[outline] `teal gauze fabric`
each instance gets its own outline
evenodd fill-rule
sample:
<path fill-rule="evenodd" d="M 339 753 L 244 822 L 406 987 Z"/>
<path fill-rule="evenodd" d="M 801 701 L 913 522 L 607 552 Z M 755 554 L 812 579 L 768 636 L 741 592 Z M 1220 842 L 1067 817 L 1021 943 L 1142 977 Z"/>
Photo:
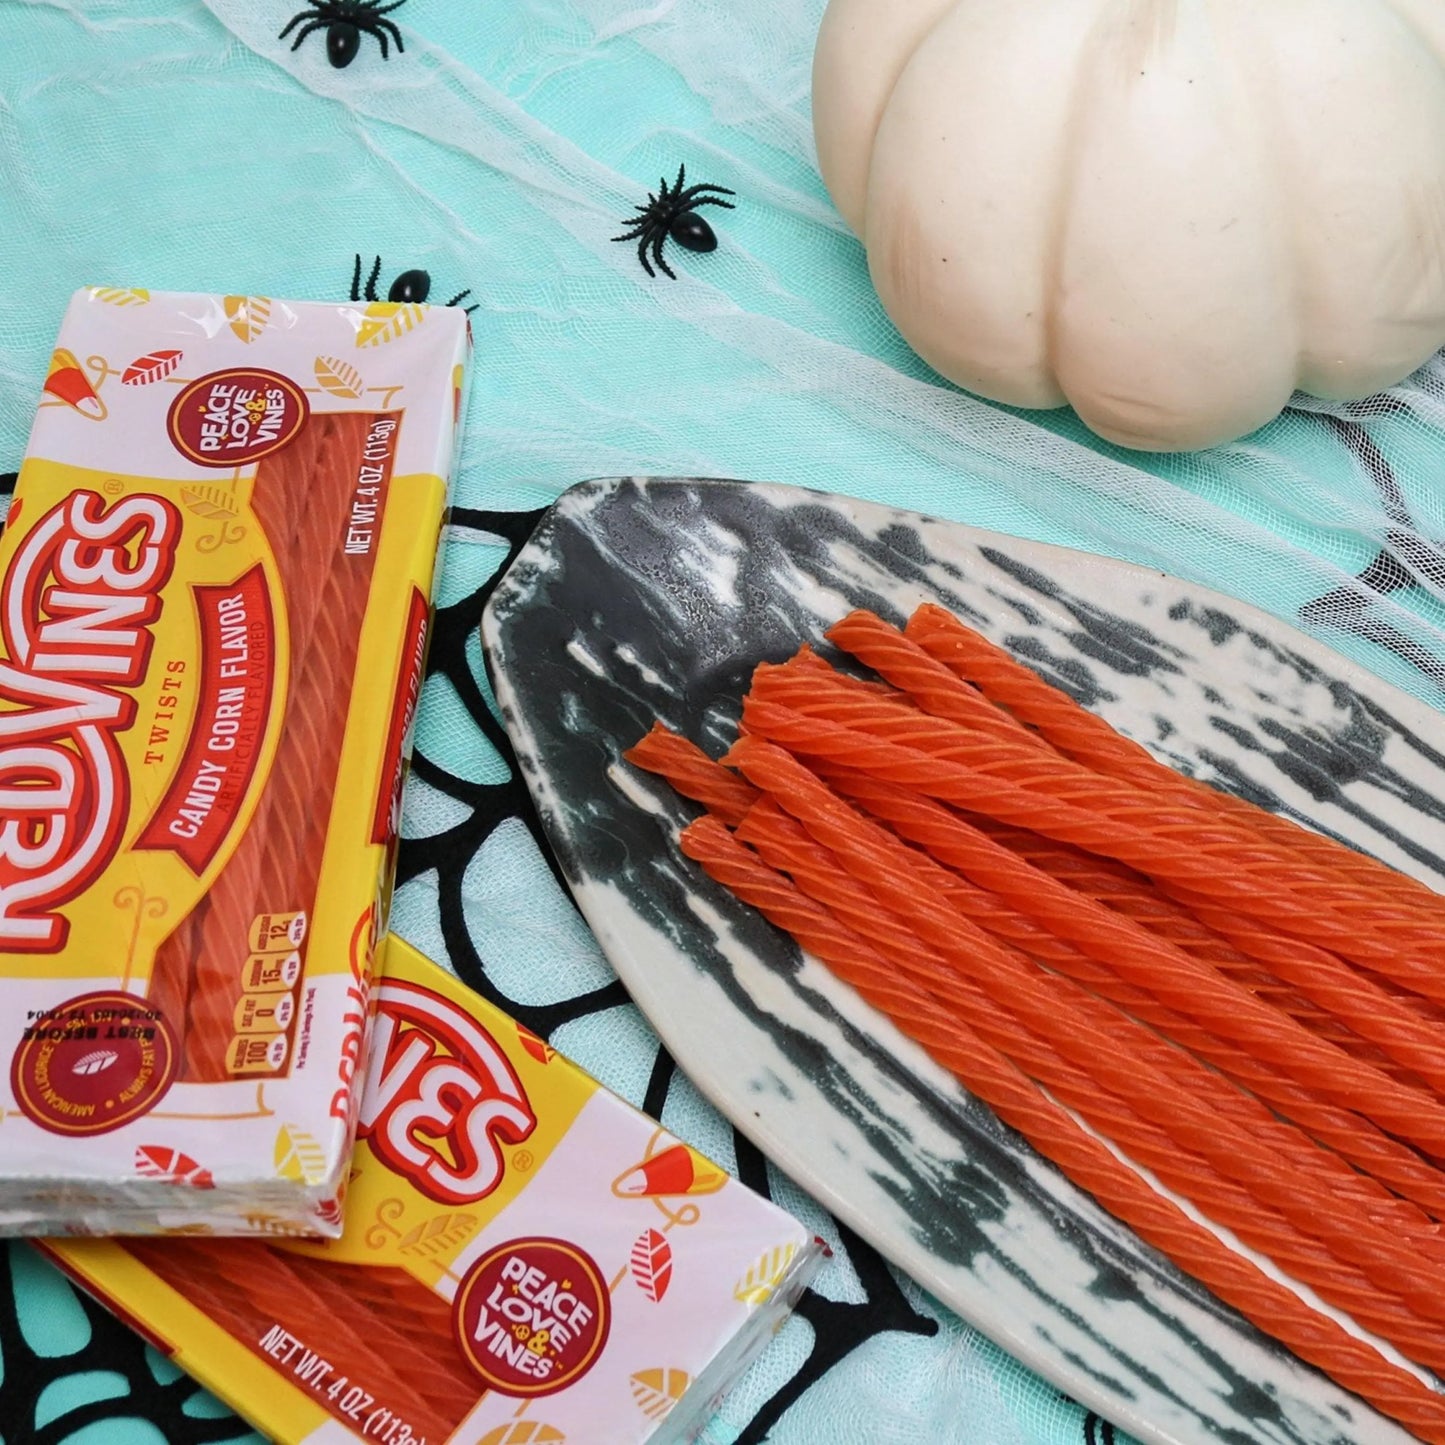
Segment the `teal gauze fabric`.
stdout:
<path fill-rule="evenodd" d="M 394 924 L 403 935 L 548 1028 L 556 1046 L 725 1164 L 749 1170 L 832 1243 L 836 1257 L 812 1294 L 709 1426 L 710 1443 L 1104 1445 L 1115 1433 L 948 1314 L 737 1141 L 680 1074 L 672 1074 L 547 865 L 496 737 L 475 631 L 478 598 L 530 514 L 585 477 L 625 474 L 714 475 L 820 487 L 1137 562 L 1198 580 L 1308 626 L 1394 683 L 1438 705 L 1445 668 L 1445 487 L 1445 371 L 1436 362 L 1387 396 L 1351 409 L 1299 401 L 1263 433 L 1201 456 L 1126 455 L 1093 441 L 1067 412 L 1025 418 L 946 387 L 907 349 L 876 303 L 863 254 L 832 208 L 814 165 L 808 116 L 808 65 L 824 0 L 404 0 L 389 11 L 405 46 L 364 33 L 348 66 L 328 62 L 326 29 L 279 38 L 295 0 L 0 0 L 0 474 L 17 468 L 65 297 L 87 283 L 340 300 L 373 275 L 381 297 L 404 271 L 425 270 L 433 300 L 475 304 L 476 371 L 441 587 L 439 659 L 424 693 Z M 0 1438 L 92 1445 L 251 1439 L 243 1426 L 16 1244 L 0 1316 Z M 678 279 L 647 277 L 632 245 L 612 242 L 635 207 L 685 163 L 689 178 L 734 189 L 737 209 L 708 211 L 721 245 L 706 257 L 668 248 Z"/>

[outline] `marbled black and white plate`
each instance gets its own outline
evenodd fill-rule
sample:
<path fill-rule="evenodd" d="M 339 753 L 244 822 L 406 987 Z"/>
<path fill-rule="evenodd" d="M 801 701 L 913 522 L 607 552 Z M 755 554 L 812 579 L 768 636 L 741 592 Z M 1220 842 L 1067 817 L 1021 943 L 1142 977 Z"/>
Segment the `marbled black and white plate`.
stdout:
<path fill-rule="evenodd" d="M 719 754 L 731 740 L 742 693 L 757 662 L 784 659 L 852 607 L 867 606 L 899 622 L 924 599 L 952 610 L 1170 764 L 1346 839 L 1445 892 L 1445 763 L 1440 716 L 1324 647 L 1257 610 L 1166 575 L 826 494 L 761 484 L 627 478 L 585 483 L 561 497 L 496 590 L 483 626 L 498 701 L 544 825 L 586 918 L 632 995 L 681 1065 L 715 1105 L 805 1189 L 946 1304 L 1070 1394 L 1141 1438 L 1162 1445 L 1403 1445 L 1410 1437 L 1251 1328 L 1104 1213 L 856 995 L 677 854 L 672 838 L 696 810 L 619 757 L 658 718 Z"/>

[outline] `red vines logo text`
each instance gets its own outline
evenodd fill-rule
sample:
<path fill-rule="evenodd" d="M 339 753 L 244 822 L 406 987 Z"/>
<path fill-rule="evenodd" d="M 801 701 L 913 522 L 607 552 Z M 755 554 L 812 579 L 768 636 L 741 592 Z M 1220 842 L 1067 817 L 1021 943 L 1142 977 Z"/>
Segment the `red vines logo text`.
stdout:
<path fill-rule="evenodd" d="M 109 506 L 97 492 L 79 491 L 64 499 L 27 531 L 0 585 L 0 628 L 6 656 L 0 659 L 0 949 L 51 952 L 64 946 L 69 922 L 55 910 L 85 890 L 112 858 L 128 817 L 129 785 L 116 736 L 134 721 L 135 701 L 127 692 L 145 678 L 153 638 L 147 628 L 161 612 L 160 591 L 171 574 L 181 523 L 175 506 L 151 494 L 130 495 Z"/>
<path fill-rule="evenodd" d="M 529 1137 L 537 1121 L 522 1086 L 501 1048 L 476 1021 L 428 988 L 387 979 L 377 989 L 378 1006 L 372 1042 L 372 1066 L 361 1104 L 359 1132 L 382 1162 L 430 1198 L 444 1204 L 460 1205 L 486 1197 L 500 1184 L 504 1172 L 503 1144 L 514 1145 Z"/>

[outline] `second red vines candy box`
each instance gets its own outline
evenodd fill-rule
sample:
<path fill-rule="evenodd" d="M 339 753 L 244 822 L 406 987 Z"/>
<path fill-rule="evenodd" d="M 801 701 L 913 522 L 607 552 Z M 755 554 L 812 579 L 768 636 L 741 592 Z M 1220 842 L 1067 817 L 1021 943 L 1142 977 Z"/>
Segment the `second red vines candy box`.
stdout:
<path fill-rule="evenodd" d="M 802 1225 L 600 1085 L 546 1044 L 406 945 L 388 938 L 376 990 L 372 1049 L 341 1239 L 326 1241 L 193 1238 L 51 1243 L 63 1266 L 270 1437 L 281 1442 L 384 1441 L 391 1445 L 614 1445 L 687 1440 L 787 1315 L 825 1251 Z"/>

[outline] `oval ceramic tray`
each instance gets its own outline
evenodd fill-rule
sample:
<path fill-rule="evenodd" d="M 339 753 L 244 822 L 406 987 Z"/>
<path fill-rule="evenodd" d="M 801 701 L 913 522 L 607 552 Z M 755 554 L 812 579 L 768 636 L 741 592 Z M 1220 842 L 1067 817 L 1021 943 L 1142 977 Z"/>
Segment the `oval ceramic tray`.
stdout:
<path fill-rule="evenodd" d="M 1296 631 L 1247 606 L 1162 574 L 829 495 L 770 485 L 659 479 L 595 481 L 570 490 L 547 515 L 496 591 L 483 626 L 498 701 L 542 820 L 583 912 L 625 985 L 682 1067 L 717 1107 L 806 1190 L 960 1315 L 1067 1392 L 1144 1440 L 1165 1445 L 1404 1445 L 1410 1437 L 1259 1333 L 1117 1224 L 844 985 L 678 855 L 671 840 L 696 810 L 619 757 L 658 718 L 719 754 L 731 739 L 741 696 L 758 661 L 783 659 L 852 607 L 866 605 L 899 622 L 923 599 L 951 609 L 1172 765 L 1348 839 L 1445 891 L 1445 756 L 1427 740 L 1441 735 L 1440 716 Z"/>

